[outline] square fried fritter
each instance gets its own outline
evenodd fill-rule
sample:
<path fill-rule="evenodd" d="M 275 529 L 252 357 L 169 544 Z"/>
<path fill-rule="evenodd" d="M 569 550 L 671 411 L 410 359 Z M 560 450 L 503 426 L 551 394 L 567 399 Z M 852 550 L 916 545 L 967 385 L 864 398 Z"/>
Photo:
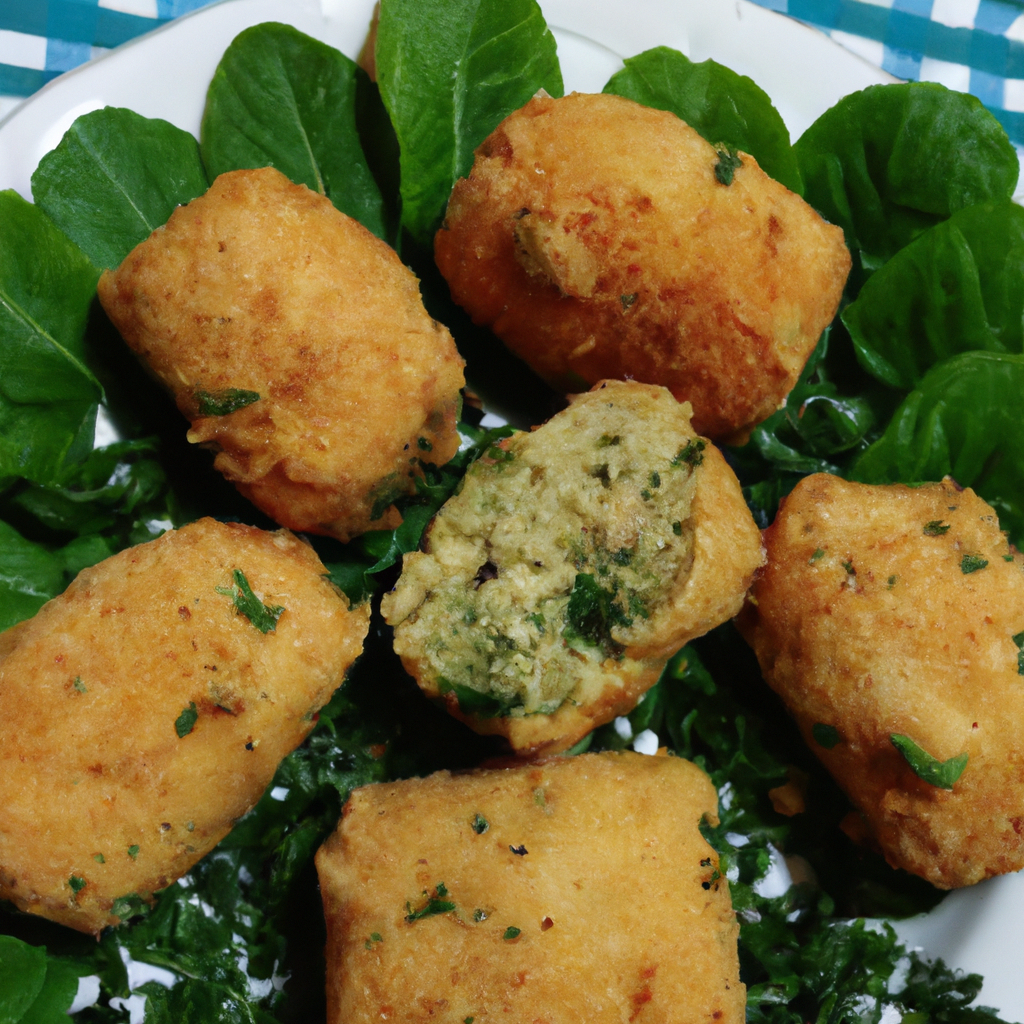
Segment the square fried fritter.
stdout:
<path fill-rule="evenodd" d="M 386 1020 L 458 1023 L 502 1020 L 551 1024 L 609 1024 L 632 1020 L 654 1024 L 739 1024 L 745 1017 L 745 990 L 738 978 L 737 935 L 726 879 L 719 876 L 717 856 L 699 833 L 701 819 L 716 820 L 716 793 L 709 779 L 695 765 L 677 758 L 605 753 L 453 775 L 449 772 L 354 790 L 338 828 L 316 856 L 328 927 L 328 1024 L 366 1024 Z"/>

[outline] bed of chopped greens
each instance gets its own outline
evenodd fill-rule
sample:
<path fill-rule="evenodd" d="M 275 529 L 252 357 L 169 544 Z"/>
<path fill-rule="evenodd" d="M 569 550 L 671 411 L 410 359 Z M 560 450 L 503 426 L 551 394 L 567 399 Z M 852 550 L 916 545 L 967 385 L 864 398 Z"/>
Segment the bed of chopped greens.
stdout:
<path fill-rule="evenodd" d="M 200 142 L 172 125 L 117 108 L 80 117 L 33 177 L 34 206 L 12 192 L 0 193 L 0 629 L 30 616 L 85 566 L 202 514 L 272 526 L 212 470 L 210 454 L 189 448 L 180 414 L 138 367 L 94 301 L 97 276 L 227 169 L 272 163 L 390 241 L 420 276 L 429 311 L 451 328 L 468 362 L 468 379 L 487 405 L 521 427 L 548 417 L 560 401 L 452 304 L 430 258 L 430 243 L 453 183 L 471 164 L 473 150 L 499 121 L 540 89 L 563 93 L 554 41 L 534 0 L 385 0 L 378 29 L 376 84 L 346 56 L 288 27 L 270 24 L 247 30 L 229 47 L 211 84 Z M 757 85 L 727 69 L 661 47 L 629 59 L 605 89 L 677 113 L 715 145 L 727 165 L 746 153 L 844 229 L 855 262 L 841 314 L 823 337 L 785 407 L 756 429 L 749 443 L 728 453 L 762 526 L 801 474 L 823 470 L 866 481 L 926 480 L 950 474 L 994 504 L 1012 538 L 1024 536 L 1024 438 L 1018 404 L 1024 389 L 1024 212 L 1011 204 L 1018 159 L 997 122 L 975 99 L 926 84 L 875 87 L 840 101 L 792 145 L 782 120 Z M 144 983 L 146 1024 L 323 1020 L 323 924 L 312 861 L 352 786 L 481 762 L 500 751 L 424 701 L 391 652 L 389 631 L 376 612 L 365 652 L 306 744 L 285 759 L 267 795 L 214 852 L 149 905 L 128 900 L 116 912 L 130 921 L 96 940 L 0 907 L 0 1022 L 43 1024 L 63 1020 L 83 976 L 99 976 L 100 999 L 76 1015 L 83 1022 L 127 1021 L 131 959 L 173 971 L 174 984 Z M 995 1022 L 995 1013 L 972 1005 L 982 983 L 905 952 L 889 926 L 862 919 L 913 914 L 937 903 L 940 893 L 852 844 L 838 827 L 849 805 L 803 744 L 728 624 L 679 653 L 630 718 L 601 728 L 576 749 L 622 748 L 645 730 L 709 771 L 721 795 L 721 824 L 705 832 L 720 853 L 741 924 L 740 954 L 751 1022 L 872 1022 Z M 355 599 L 378 596 L 469 464 L 509 429 L 485 431 L 467 403 L 464 450 L 446 468 L 429 468 L 397 531 L 371 533 L 348 545 L 314 541 L 336 582 Z M 797 883 L 773 897 L 761 881 L 783 850 Z M 124 440 L 93 448 L 99 411 Z M 805 792 L 803 814 L 777 813 L 797 789 Z"/>

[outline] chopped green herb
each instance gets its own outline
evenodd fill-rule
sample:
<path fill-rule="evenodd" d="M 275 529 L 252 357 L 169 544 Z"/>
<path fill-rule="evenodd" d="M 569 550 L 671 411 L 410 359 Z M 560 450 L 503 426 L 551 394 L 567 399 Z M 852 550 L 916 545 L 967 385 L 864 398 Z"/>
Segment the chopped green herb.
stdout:
<path fill-rule="evenodd" d="M 853 561 L 842 561 L 842 566 L 848 575 L 856 575 L 856 570 L 852 562 Z"/>
<path fill-rule="evenodd" d="M 808 561 L 809 564 L 813 564 L 819 560 L 825 555 L 825 551 L 821 548 L 817 548 L 810 557 Z"/>
<path fill-rule="evenodd" d="M 88 692 L 86 687 L 79 676 L 76 676 L 73 682 L 73 686 L 76 691 L 83 694 Z"/>
<path fill-rule="evenodd" d="M 180 713 L 175 722 L 175 729 L 179 738 L 183 738 L 191 733 L 198 719 L 198 713 L 196 704 L 191 701 L 189 705 Z"/>
<path fill-rule="evenodd" d="M 1011 554 L 1007 554 L 1007 555 L 1002 556 L 1004 561 L 1009 562 L 1013 562 L 1014 558 L 1015 557 Z"/>
<path fill-rule="evenodd" d="M 481 814 L 476 813 L 471 823 L 471 826 L 474 832 L 479 835 L 483 834 L 489 830 L 489 823 Z"/>
<path fill-rule="evenodd" d="M 427 902 L 417 910 L 413 911 L 409 902 L 406 903 L 406 909 L 405 922 L 412 923 L 433 916 L 455 911 L 455 903 L 444 898 L 449 894 L 444 883 L 438 883 L 431 896 L 424 890 L 423 895 L 427 897 Z"/>
<path fill-rule="evenodd" d="M 487 919 L 488 914 L 485 910 L 477 908 L 479 909 L 474 910 L 473 916 L 473 920 L 475 923 L 479 923 Z"/>
<path fill-rule="evenodd" d="M 113 902 L 111 909 L 111 914 L 117 917 L 122 921 L 148 913 L 149 908 L 145 901 L 137 894 L 133 893 L 116 898 Z"/>
<path fill-rule="evenodd" d="M 200 416 L 225 416 L 254 403 L 260 399 L 260 394 L 254 391 L 234 388 L 230 388 L 215 391 L 197 390 L 193 394 Z"/>
<path fill-rule="evenodd" d="M 702 438 L 690 439 L 671 461 L 671 466 L 676 467 L 685 464 L 695 468 L 702 464 L 704 457 L 703 453 L 708 444 Z"/>
<path fill-rule="evenodd" d="M 379 932 L 372 932 L 369 938 L 365 941 L 364 945 L 365 949 L 370 950 L 374 943 L 381 943 L 383 940 Z"/>
<path fill-rule="evenodd" d="M 1013 636 L 1013 641 L 1018 649 L 1018 674 L 1024 675 L 1024 631 Z"/>
<path fill-rule="evenodd" d="M 925 782 L 937 788 L 950 790 L 966 768 L 969 755 L 965 752 L 946 761 L 939 760 L 916 744 L 913 740 L 904 735 L 894 733 L 889 736 L 892 744 L 899 751 L 915 774 Z"/>
<path fill-rule="evenodd" d="M 605 488 L 611 488 L 611 480 L 609 472 L 609 465 L 606 463 L 591 468 L 589 474 L 591 477 L 599 480 Z"/>
<path fill-rule="evenodd" d="M 949 524 L 945 524 L 940 520 L 934 520 L 928 522 L 923 529 L 924 536 L 940 536 L 946 534 L 951 527 Z"/>
<path fill-rule="evenodd" d="M 575 578 L 573 589 L 565 612 L 566 634 L 605 649 L 611 653 L 621 651 L 621 646 L 611 639 L 610 631 L 613 626 L 619 625 L 630 626 L 632 621 L 615 601 L 615 592 L 603 589 L 594 576 L 579 572 Z"/>
<path fill-rule="evenodd" d="M 680 521 L 674 521 L 672 524 L 673 535 L 677 536 L 681 536 L 682 532 L 682 525 Z"/>
<path fill-rule="evenodd" d="M 533 624 L 541 635 L 546 634 L 546 624 L 543 614 L 536 612 L 527 616 L 527 620 Z"/>
<path fill-rule="evenodd" d="M 816 743 L 825 749 L 830 750 L 834 748 L 841 740 L 840 734 L 834 726 L 822 723 L 815 723 L 812 727 L 812 735 Z"/>
<path fill-rule="evenodd" d="M 464 1018 L 463 1024 L 473 1024 L 475 1018 L 471 1016 Z"/>
<path fill-rule="evenodd" d="M 127 850 L 128 855 L 133 859 L 137 859 L 140 849 L 139 845 L 135 844 L 129 846 Z"/>
<path fill-rule="evenodd" d="M 653 471 L 650 475 L 649 482 L 651 489 L 658 489 L 661 485 L 661 479 L 660 475 L 657 471 Z"/>
<path fill-rule="evenodd" d="M 638 297 L 638 293 L 632 293 L 630 294 L 624 294 L 620 296 L 620 300 L 623 312 L 628 311 L 635 303 Z"/>
<path fill-rule="evenodd" d="M 514 854 L 518 856 L 526 856 L 528 852 L 527 848 L 523 845 L 516 846 L 510 844 L 508 848 Z"/>
<path fill-rule="evenodd" d="M 631 548 L 619 548 L 612 556 L 612 562 L 619 566 L 627 566 L 631 564 L 635 551 Z"/>
<path fill-rule="evenodd" d="M 546 793 L 543 787 L 536 787 L 533 792 L 534 804 L 538 806 L 546 806 Z"/>
<path fill-rule="evenodd" d="M 102 853 L 94 854 L 93 858 L 97 863 L 104 864 L 106 859 Z"/>
<path fill-rule="evenodd" d="M 497 445 L 492 445 L 485 453 L 487 458 L 500 465 L 513 461 L 515 457 L 515 453 Z"/>
<path fill-rule="evenodd" d="M 432 451 L 432 443 L 427 438 L 419 437 L 417 443 L 420 450 L 427 452 Z"/>
<path fill-rule="evenodd" d="M 966 575 L 984 569 L 989 564 L 987 560 L 976 555 L 968 555 L 963 556 L 960 564 L 961 572 Z"/>
<path fill-rule="evenodd" d="M 891 590 L 895 585 L 898 580 L 899 576 L 894 574 L 888 577 L 887 584 L 887 589 Z"/>
<path fill-rule="evenodd" d="M 618 446 L 621 442 L 621 435 L 610 435 L 604 434 L 598 439 L 597 446 L 598 448 L 602 448 L 610 446 Z"/>
<path fill-rule="evenodd" d="M 652 496 L 651 490 L 645 488 L 640 491 L 641 496 L 644 501 L 649 501 Z"/>
<path fill-rule="evenodd" d="M 715 150 L 718 159 L 714 167 L 715 176 L 719 183 L 727 186 L 732 184 L 735 173 L 743 164 L 737 152 L 728 148 Z"/>
<path fill-rule="evenodd" d="M 85 880 L 82 877 L 71 875 L 68 880 L 68 884 L 74 894 L 78 894 L 87 884 Z"/>
<path fill-rule="evenodd" d="M 521 933 L 521 929 L 514 926 L 508 926 L 503 935 L 503 940 L 510 941 L 516 939 Z"/>
<path fill-rule="evenodd" d="M 194 831 L 195 826 L 193 821 L 186 822 L 186 829 L 190 832 Z"/>
<path fill-rule="evenodd" d="M 231 597 L 238 612 L 248 618 L 255 628 L 265 634 L 275 630 L 277 621 L 285 609 L 281 606 L 266 605 L 254 594 L 244 573 L 236 568 L 233 572 L 233 585 L 229 588 L 216 587 L 216 592 L 222 595 Z"/>

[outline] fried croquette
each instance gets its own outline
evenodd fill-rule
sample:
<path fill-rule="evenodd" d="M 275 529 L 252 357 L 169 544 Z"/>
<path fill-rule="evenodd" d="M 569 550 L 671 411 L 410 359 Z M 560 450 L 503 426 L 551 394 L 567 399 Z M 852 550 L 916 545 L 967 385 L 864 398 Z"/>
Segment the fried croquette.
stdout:
<path fill-rule="evenodd" d="M 0 693 L 5 711 L 0 726 L 0 896 L 22 909 L 90 934 L 131 915 L 138 905 L 185 873 L 229 832 L 233 824 L 257 802 L 284 756 L 302 741 L 361 649 L 368 626 L 367 607 L 353 609 L 331 583 L 313 549 L 292 535 L 205 519 L 114 556 L 80 574 L 63 595 L 49 602 L 32 618 L 0 634 Z"/>
<path fill-rule="evenodd" d="M 575 398 L 569 408 L 535 430 L 514 435 L 493 448 L 467 472 L 461 492 L 445 504 L 428 529 L 422 551 L 406 555 L 397 588 L 383 599 L 382 612 L 395 629 L 395 650 L 425 692 L 478 732 L 503 735 L 517 753 L 556 752 L 569 747 L 596 726 L 630 710 L 659 676 L 668 658 L 681 646 L 735 614 L 762 556 L 760 537 L 733 473 L 715 447 L 692 432 L 689 409 L 662 387 L 610 380 Z"/>
<path fill-rule="evenodd" d="M 416 279 L 389 247 L 322 197 L 270 168 L 223 173 L 205 195 L 183 207 L 99 281 L 99 295 L 104 308 L 129 345 L 173 395 L 191 425 L 188 440 L 215 448 L 215 466 L 252 502 L 285 527 L 348 539 L 371 528 L 392 528 L 402 521 L 392 502 L 414 489 L 421 462 L 444 464 L 459 449 L 456 424 L 463 365 L 448 331 L 424 312 Z"/>
<path fill-rule="evenodd" d="M 920 875 L 942 889 L 963 886 L 1024 867 L 1024 609 L 1024 560 L 1007 542 L 992 508 L 970 490 L 962 490 L 950 480 L 920 487 L 865 485 L 817 474 L 802 480 L 784 503 L 765 537 L 769 560 L 739 621 L 771 686 L 780 694 L 808 743 L 860 811 L 845 827 L 880 846 L 890 864 Z"/>
<path fill-rule="evenodd" d="M 674 115 L 617 96 L 573 94 L 560 100 L 540 95 L 504 120 L 478 149 L 471 175 L 455 184 L 444 223 L 435 240 L 435 257 L 456 301 L 479 323 L 491 327 L 509 348 L 556 388 L 573 392 L 604 378 L 634 379 L 668 387 L 678 399 L 692 402 L 694 430 L 715 440 L 740 440 L 780 406 L 837 307 L 851 263 L 840 228 L 828 225 L 803 200 L 763 173 L 752 156 L 739 154 L 740 165 L 732 172 L 732 155 L 718 151 Z"/>
<path fill-rule="evenodd" d="M 738 977 L 737 928 L 725 879 L 719 874 L 717 856 L 699 833 L 701 819 L 717 820 L 717 796 L 709 779 L 695 765 L 677 758 L 605 753 L 456 775 L 445 773 L 354 790 L 339 825 L 316 857 L 327 922 L 327 1024 L 360 1024 L 394 1018 L 412 1022 L 533 1021 L 561 1024 L 644 1021 L 654 1024 L 741 1024 L 745 1014 L 745 990 Z"/>

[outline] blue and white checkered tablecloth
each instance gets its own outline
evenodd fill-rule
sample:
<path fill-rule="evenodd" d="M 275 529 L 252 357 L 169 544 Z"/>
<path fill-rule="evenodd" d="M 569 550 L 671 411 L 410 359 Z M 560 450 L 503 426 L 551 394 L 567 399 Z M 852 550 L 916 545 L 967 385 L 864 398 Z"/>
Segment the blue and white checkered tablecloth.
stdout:
<path fill-rule="evenodd" d="M 1016 144 L 1024 146 L 1024 0 L 754 0 L 762 6 L 811 24 L 845 47 L 901 79 L 934 81 L 977 95 L 1001 121 Z M 62 73 L 106 50 L 210 2 L 206 0 L 0 0 L 0 114 Z"/>

